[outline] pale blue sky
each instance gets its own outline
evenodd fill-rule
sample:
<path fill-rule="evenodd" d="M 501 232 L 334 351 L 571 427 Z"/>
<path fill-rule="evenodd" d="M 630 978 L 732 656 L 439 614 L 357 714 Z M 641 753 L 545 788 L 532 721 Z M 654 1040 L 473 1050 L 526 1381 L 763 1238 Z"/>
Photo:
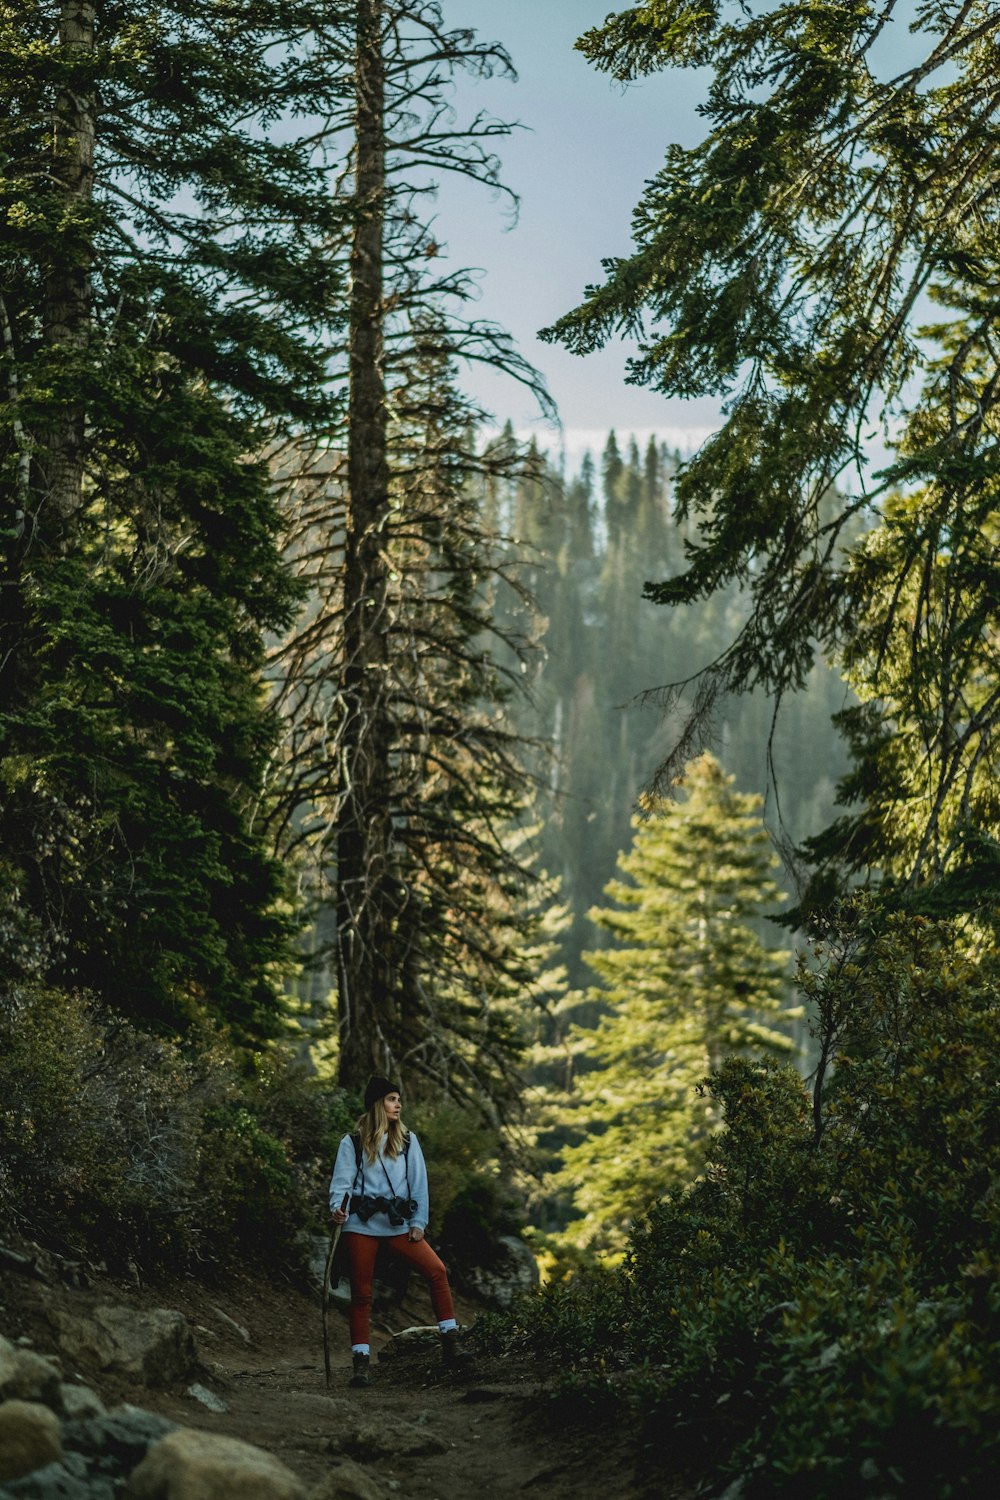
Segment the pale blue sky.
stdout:
<path fill-rule="evenodd" d="M 596 71 L 572 46 L 579 33 L 601 22 L 612 5 L 601 0 L 442 0 L 446 23 L 471 26 L 484 38 L 505 44 L 520 75 L 516 85 L 496 80 L 461 87 L 456 102 L 461 115 L 480 107 L 528 126 L 501 145 L 507 183 L 522 197 L 519 223 L 506 231 L 503 205 L 468 185 L 442 184 L 436 228 L 453 264 L 484 267 L 481 313 L 513 332 L 524 354 L 543 372 L 560 410 L 569 465 L 575 467 L 584 446 L 599 447 L 609 427 L 644 440 L 652 432 L 684 450 L 698 444 L 716 424 L 718 409 L 713 401 L 680 402 L 625 384 L 625 349 L 622 345 L 582 358 L 538 341 L 535 333 L 578 302 L 587 283 L 600 279 L 600 258 L 630 250 L 630 216 L 648 178 L 660 168 L 669 141 L 691 144 L 702 136 L 705 122 L 695 112 L 704 80 L 688 72 L 673 71 L 624 89 Z M 556 453 L 561 437 L 539 424 L 528 397 L 518 386 L 479 377 L 466 382 L 500 418 L 510 417 L 521 431 L 536 426 L 540 443 Z"/>

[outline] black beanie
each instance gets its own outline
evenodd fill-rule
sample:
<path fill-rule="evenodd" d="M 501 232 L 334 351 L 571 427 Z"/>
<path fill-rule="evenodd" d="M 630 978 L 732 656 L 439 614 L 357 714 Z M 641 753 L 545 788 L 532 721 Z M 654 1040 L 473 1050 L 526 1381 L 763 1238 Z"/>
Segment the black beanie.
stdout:
<path fill-rule="evenodd" d="M 375 1075 L 370 1078 L 365 1090 L 364 1101 L 366 1110 L 371 1109 L 374 1104 L 392 1092 L 401 1093 L 400 1085 L 382 1076 Z"/>

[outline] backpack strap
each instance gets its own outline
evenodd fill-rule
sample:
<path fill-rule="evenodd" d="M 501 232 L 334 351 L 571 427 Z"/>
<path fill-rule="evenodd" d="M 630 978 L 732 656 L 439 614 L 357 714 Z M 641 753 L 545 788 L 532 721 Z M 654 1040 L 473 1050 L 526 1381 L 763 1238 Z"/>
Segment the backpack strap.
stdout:
<path fill-rule="evenodd" d="M 354 1185 L 356 1186 L 359 1173 L 361 1178 L 361 1191 L 363 1195 L 365 1189 L 364 1178 L 364 1171 L 362 1159 L 362 1144 L 360 1132 L 356 1131 L 350 1133 L 350 1138 L 354 1147 L 356 1167 Z"/>

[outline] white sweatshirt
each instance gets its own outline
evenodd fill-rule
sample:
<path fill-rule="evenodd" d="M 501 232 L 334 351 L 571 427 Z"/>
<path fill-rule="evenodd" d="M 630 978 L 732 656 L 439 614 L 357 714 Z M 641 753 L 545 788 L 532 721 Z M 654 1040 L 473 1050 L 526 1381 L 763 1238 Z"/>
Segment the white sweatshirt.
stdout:
<path fill-rule="evenodd" d="M 388 1237 L 406 1233 L 409 1228 L 425 1229 L 429 1218 L 428 1182 L 425 1161 L 416 1134 L 409 1131 L 409 1151 L 393 1158 L 386 1155 L 383 1148 L 384 1138 L 374 1162 L 369 1161 L 363 1150 L 360 1168 L 356 1164 L 355 1145 L 349 1134 L 341 1140 L 330 1184 L 329 1199 L 331 1211 L 340 1207 L 344 1194 L 407 1198 L 415 1198 L 417 1206 L 412 1216 L 403 1225 L 392 1225 L 385 1211 L 376 1211 L 365 1222 L 352 1211 L 343 1226 L 344 1231 L 378 1237 Z"/>

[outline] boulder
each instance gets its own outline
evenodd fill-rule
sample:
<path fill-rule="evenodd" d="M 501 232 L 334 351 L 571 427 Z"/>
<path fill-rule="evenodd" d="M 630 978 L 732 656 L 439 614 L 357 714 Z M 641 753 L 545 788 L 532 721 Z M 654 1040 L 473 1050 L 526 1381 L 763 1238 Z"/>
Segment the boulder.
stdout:
<path fill-rule="evenodd" d="M 63 1425 L 63 1440 L 65 1447 L 73 1453 L 83 1455 L 92 1468 L 101 1467 L 128 1472 L 143 1458 L 150 1447 L 178 1428 L 177 1424 L 164 1417 L 123 1403 L 110 1413 L 87 1419 L 67 1421 Z"/>
<path fill-rule="evenodd" d="M 36 1402 L 13 1399 L 0 1403 L 0 1483 L 15 1480 L 47 1465 L 60 1462 L 63 1455 L 58 1418 L 48 1407 Z"/>
<path fill-rule="evenodd" d="M 155 1387 L 169 1385 L 191 1375 L 198 1363 L 193 1334 L 181 1312 L 165 1309 L 142 1311 L 123 1306 L 103 1305 L 94 1308 L 90 1317 L 80 1317 L 62 1312 L 52 1313 L 62 1350 L 76 1362 L 95 1362 L 100 1368 L 117 1372 L 145 1385 Z"/>
<path fill-rule="evenodd" d="M 304 1234 L 299 1237 L 299 1243 L 303 1251 L 308 1278 L 314 1290 L 322 1291 L 325 1268 L 330 1242 L 327 1235 Z"/>
<path fill-rule="evenodd" d="M 62 1375 L 57 1361 L 43 1357 L 26 1348 L 19 1348 L 0 1335 L 0 1401 L 12 1399 L 41 1402 L 50 1406 L 58 1406 Z"/>
<path fill-rule="evenodd" d="M 307 1490 L 298 1478 L 273 1455 L 239 1440 L 182 1427 L 156 1443 L 130 1477 L 124 1493 L 128 1500 L 237 1500 L 307 1500 Z"/>
<path fill-rule="evenodd" d="M 540 1278 L 537 1262 L 529 1246 L 516 1236 L 500 1236 L 496 1242 L 496 1256 L 489 1266 L 463 1267 L 462 1279 L 488 1306 L 500 1310 L 509 1309 L 517 1297 L 530 1293 L 538 1286 Z"/>

